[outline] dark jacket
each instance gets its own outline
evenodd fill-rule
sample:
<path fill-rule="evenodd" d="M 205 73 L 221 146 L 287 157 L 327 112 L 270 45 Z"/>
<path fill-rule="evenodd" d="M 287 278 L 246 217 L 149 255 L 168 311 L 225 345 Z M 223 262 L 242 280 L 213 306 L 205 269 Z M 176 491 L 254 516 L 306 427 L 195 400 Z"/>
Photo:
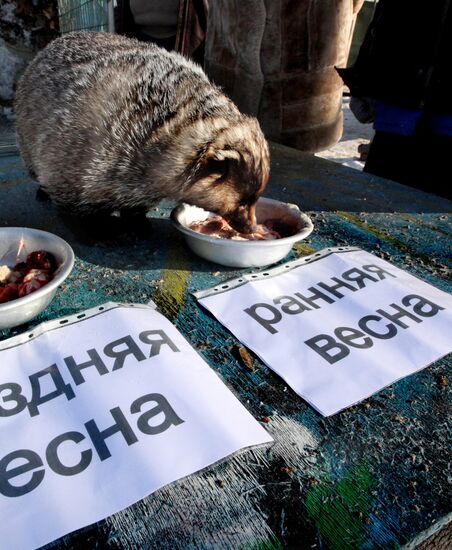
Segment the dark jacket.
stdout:
<path fill-rule="evenodd" d="M 407 109 L 423 109 L 439 114 L 452 114 L 452 0 L 380 0 L 354 65 L 350 68 L 337 70 L 354 97 L 367 97 Z"/>
<path fill-rule="evenodd" d="M 204 56 L 204 47 L 207 23 L 208 4 L 208 0 L 181 0 L 179 6 L 177 29 L 177 33 L 174 42 L 169 49 L 173 49 L 178 52 L 202 65 Z M 134 21 L 130 7 L 129 0 L 118 0 L 115 10 L 115 30 L 119 34 L 134 38 L 142 39 L 142 35 Z"/>

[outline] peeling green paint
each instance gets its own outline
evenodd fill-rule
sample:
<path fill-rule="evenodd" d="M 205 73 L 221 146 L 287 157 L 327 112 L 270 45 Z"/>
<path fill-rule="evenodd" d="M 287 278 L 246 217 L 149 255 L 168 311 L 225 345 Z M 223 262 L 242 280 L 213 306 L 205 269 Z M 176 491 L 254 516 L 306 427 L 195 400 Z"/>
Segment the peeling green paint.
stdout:
<path fill-rule="evenodd" d="M 322 539 L 329 550 L 351 550 L 360 548 L 367 538 L 367 527 L 366 522 L 371 509 L 369 494 L 373 484 L 372 477 L 366 464 L 360 464 L 339 481 L 321 481 L 313 486 L 307 493 L 305 500 L 306 511 L 315 524 Z"/>
<path fill-rule="evenodd" d="M 395 247 L 404 253 L 409 255 L 414 258 L 416 258 L 427 264 L 430 262 L 430 257 L 426 254 L 421 253 L 408 246 L 399 240 L 384 233 L 384 230 L 378 228 L 368 223 L 364 223 L 357 215 L 348 212 L 338 211 L 337 214 L 355 225 L 361 229 L 375 236 L 379 239 Z"/>
<path fill-rule="evenodd" d="M 284 547 L 277 537 L 272 537 L 266 540 L 256 542 L 256 544 L 245 546 L 242 550 L 283 550 Z"/>
<path fill-rule="evenodd" d="M 447 237 L 451 237 L 452 233 L 444 230 L 439 227 L 435 226 L 432 224 L 428 223 L 421 219 L 406 213 L 399 214 L 400 218 L 404 219 L 407 221 L 414 223 L 438 233 Z"/>

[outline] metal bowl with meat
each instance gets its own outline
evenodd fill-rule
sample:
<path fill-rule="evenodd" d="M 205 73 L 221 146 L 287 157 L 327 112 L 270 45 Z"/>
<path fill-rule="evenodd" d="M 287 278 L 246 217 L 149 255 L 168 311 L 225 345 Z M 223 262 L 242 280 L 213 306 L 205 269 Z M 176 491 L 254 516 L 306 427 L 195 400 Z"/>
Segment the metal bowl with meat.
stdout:
<path fill-rule="evenodd" d="M 44 231 L 34 229 L 18 227 L 0 228 L 0 329 L 10 328 L 24 323 L 34 318 L 50 303 L 58 288 L 71 272 L 74 262 L 74 254 L 69 244 L 58 236 Z"/>
<path fill-rule="evenodd" d="M 231 267 L 260 267 L 274 263 L 285 257 L 290 251 L 293 244 L 307 237 L 313 230 L 312 220 L 295 205 L 262 197 L 257 202 L 256 211 L 257 225 L 254 232 L 250 234 L 239 233 L 230 227 L 223 218 L 192 205 L 182 204 L 176 207 L 171 214 L 171 219 L 176 228 L 183 234 L 187 243 L 191 250 L 201 257 L 219 264 Z"/>

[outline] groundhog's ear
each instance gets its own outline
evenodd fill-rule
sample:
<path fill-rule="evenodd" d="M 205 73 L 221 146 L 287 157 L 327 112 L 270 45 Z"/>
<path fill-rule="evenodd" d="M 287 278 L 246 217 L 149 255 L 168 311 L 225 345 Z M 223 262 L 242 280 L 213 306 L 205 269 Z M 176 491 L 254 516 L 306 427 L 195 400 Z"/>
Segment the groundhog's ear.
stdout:
<path fill-rule="evenodd" d="M 236 163 L 240 161 L 241 157 L 238 151 L 229 149 L 221 150 L 210 148 L 205 155 L 205 168 L 209 174 L 218 174 L 219 176 L 226 177 L 229 173 L 231 169 L 231 163 Z"/>
<path fill-rule="evenodd" d="M 240 153 L 236 150 L 230 149 L 226 149 L 224 150 L 219 150 L 213 151 L 211 155 L 209 155 L 213 160 L 222 161 L 229 159 L 239 161 L 241 158 Z"/>

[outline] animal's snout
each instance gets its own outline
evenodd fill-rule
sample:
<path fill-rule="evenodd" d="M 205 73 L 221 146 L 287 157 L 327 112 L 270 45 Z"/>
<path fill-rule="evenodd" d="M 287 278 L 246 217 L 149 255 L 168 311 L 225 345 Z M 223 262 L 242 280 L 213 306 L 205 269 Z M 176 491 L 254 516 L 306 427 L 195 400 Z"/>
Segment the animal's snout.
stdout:
<path fill-rule="evenodd" d="M 226 216 L 225 217 L 229 224 L 237 231 L 241 233 L 249 233 L 253 232 L 254 227 L 256 224 L 256 203 L 251 205 L 242 205 L 237 208 L 234 212 Z"/>

